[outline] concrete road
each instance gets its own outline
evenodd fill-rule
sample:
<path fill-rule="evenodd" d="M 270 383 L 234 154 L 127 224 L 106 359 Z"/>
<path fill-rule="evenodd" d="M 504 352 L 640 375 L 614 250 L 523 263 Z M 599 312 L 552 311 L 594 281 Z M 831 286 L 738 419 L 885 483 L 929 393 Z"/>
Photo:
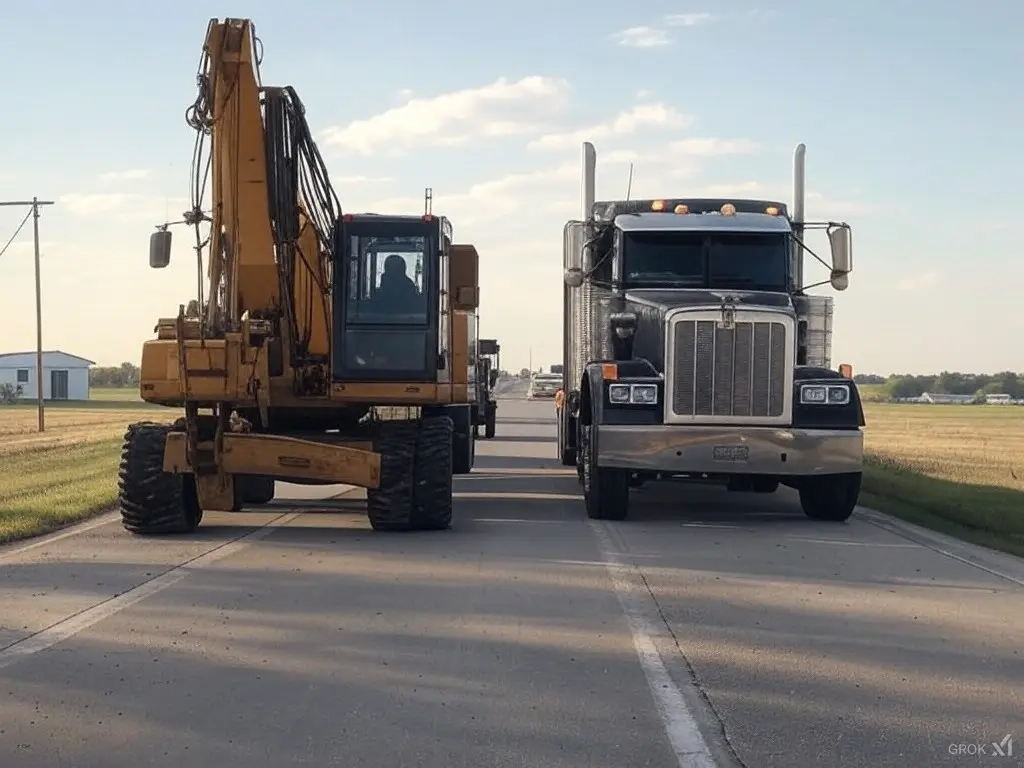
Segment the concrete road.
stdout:
<path fill-rule="evenodd" d="M 281 487 L 281 499 L 263 510 L 211 515 L 196 535 L 153 540 L 130 537 L 112 515 L 30 544 L 0 549 L 0 765 L 15 767 L 256 766 L 622 768 L 641 766 L 849 766 L 1024 765 L 1024 569 L 1019 562 L 900 526 L 864 511 L 842 526 L 806 521 L 787 492 L 769 498 L 667 485 L 639 489 L 630 521 L 594 524 L 584 514 L 574 473 L 554 463 L 552 404 L 501 400 L 497 440 L 480 442 L 475 473 L 458 479 L 454 530 L 430 534 L 386 535 L 369 532 L 358 491 L 327 500 L 340 489 Z M 993 745 L 1008 735 L 1017 738 L 1011 757 L 997 757 Z"/>

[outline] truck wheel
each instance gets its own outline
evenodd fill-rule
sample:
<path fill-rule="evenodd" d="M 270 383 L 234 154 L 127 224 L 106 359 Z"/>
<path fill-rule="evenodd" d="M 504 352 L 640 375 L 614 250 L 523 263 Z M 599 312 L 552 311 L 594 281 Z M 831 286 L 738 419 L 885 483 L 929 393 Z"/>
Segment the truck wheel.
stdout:
<path fill-rule="evenodd" d="M 191 474 L 176 474 L 163 472 L 163 460 L 167 436 L 172 430 L 171 425 L 141 422 L 129 425 L 124 440 L 118 475 L 118 497 L 123 527 L 131 533 L 143 535 L 155 535 L 193 532 L 202 520 L 202 511 L 199 507 L 194 478 Z"/>
<path fill-rule="evenodd" d="M 381 455 L 380 481 L 377 489 L 367 489 L 367 509 L 370 525 L 376 531 L 406 531 L 411 527 L 412 509 L 413 473 L 418 433 L 418 422 L 405 420 L 379 421 L 374 434 L 373 449 Z"/>
<path fill-rule="evenodd" d="M 413 504 L 411 526 L 414 530 L 443 530 L 450 527 L 452 516 L 453 422 L 449 416 L 432 416 L 422 419 L 417 439 L 414 466 Z"/>
<path fill-rule="evenodd" d="M 489 403 L 486 409 L 484 429 L 484 435 L 485 439 L 494 439 L 496 432 L 496 417 L 497 403 Z"/>
<path fill-rule="evenodd" d="M 630 473 L 626 470 L 597 467 L 592 425 L 584 428 L 583 453 L 583 485 L 585 502 L 588 515 L 591 519 L 622 521 L 628 516 L 629 500 L 629 487 Z"/>
<path fill-rule="evenodd" d="M 833 522 L 845 522 L 852 514 L 857 504 L 862 480 L 862 472 L 815 476 L 804 478 L 799 488 L 799 495 L 802 508 L 808 518 Z"/>

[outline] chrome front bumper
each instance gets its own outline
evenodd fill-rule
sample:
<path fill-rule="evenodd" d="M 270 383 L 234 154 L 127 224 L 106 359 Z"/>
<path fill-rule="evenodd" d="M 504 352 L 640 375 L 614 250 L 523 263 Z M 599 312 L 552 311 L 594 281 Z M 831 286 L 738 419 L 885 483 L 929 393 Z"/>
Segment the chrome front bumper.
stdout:
<path fill-rule="evenodd" d="M 830 430 L 758 427 L 655 425 L 642 426 L 600 425 L 597 430 L 597 464 L 602 467 L 682 473 L 812 475 L 857 472 L 862 470 L 863 434 L 861 430 Z"/>

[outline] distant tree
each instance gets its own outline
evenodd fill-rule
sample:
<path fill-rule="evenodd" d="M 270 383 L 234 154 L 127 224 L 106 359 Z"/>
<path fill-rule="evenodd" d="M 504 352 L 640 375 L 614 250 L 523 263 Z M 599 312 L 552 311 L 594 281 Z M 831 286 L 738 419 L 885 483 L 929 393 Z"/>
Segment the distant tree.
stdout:
<path fill-rule="evenodd" d="M 117 366 L 100 366 L 92 367 L 89 373 L 91 386 L 101 388 L 117 388 L 137 386 L 140 380 L 140 369 L 134 363 L 124 362 Z"/>
<path fill-rule="evenodd" d="M 938 394 L 974 395 L 980 398 L 987 394 L 1006 394 L 1015 399 L 1024 399 L 1024 375 L 1009 371 L 1000 372 L 995 374 L 979 374 L 950 371 L 944 371 L 937 374 L 892 374 L 885 378 L 872 374 L 860 374 L 854 378 L 860 384 L 882 384 L 882 398 L 907 398 L 918 397 L 926 392 Z"/>
<path fill-rule="evenodd" d="M 855 383 L 860 384 L 880 385 L 886 383 L 886 378 L 882 376 L 873 374 L 855 374 L 854 379 Z"/>

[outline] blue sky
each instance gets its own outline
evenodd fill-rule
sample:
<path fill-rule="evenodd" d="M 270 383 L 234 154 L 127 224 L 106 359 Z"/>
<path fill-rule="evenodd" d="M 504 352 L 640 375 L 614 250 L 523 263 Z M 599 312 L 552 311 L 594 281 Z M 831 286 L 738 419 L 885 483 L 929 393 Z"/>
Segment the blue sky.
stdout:
<path fill-rule="evenodd" d="M 777 2 L 769 4 L 659 4 L 646 11 L 605 0 L 484 4 L 465 2 L 299 2 L 238 2 L 214 11 L 253 18 L 265 48 L 264 82 L 297 87 L 345 209 L 418 212 L 424 186 L 434 188 L 435 211 L 452 217 L 457 239 L 476 243 L 482 256 L 482 332 L 500 338 L 509 365 L 548 364 L 559 359 L 561 227 L 579 209 L 579 142 L 590 138 L 598 148 L 599 195 L 611 198 L 623 194 L 632 160 L 635 196 L 697 195 L 705 192 L 789 198 L 793 145 L 806 142 L 810 214 L 848 220 L 854 228 L 855 268 L 848 291 L 837 295 L 833 361 L 850 361 L 859 372 L 1024 369 L 1021 241 L 1011 223 L 1021 200 L 1024 63 L 1024 5 L 1006 0 L 972 8 L 953 2 Z M 182 114 L 195 95 L 194 75 L 211 9 L 207 3 L 178 2 L 171 11 L 154 4 L 98 1 L 87 5 L 56 2 L 6 9 L 0 39 L 7 105 L 0 126 L 0 199 L 41 196 L 59 201 L 43 217 L 44 343 L 108 364 L 134 358 L 158 316 L 170 316 L 196 292 L 185 230 L 178 231 L 173 267 L 153 272 L 146 265 L 147 233 L 168 215 L 177 219 L 187 196 L 192 137 Z M 7 317 L 0 339 L 3 351 L 35 347 L 30 231 L 28 227 L 0 261 L 0 291 Z M 24 213 L 0 209 L 0 246 Z"/>

